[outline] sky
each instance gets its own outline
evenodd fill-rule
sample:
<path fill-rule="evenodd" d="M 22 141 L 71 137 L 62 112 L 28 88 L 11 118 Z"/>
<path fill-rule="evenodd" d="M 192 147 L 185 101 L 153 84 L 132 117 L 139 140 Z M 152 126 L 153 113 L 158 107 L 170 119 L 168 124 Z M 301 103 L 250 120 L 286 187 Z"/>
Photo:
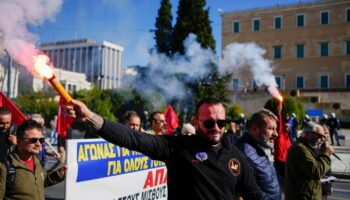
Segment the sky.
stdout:
<path fill-rule="evenodd" d="M 147 50 L 155 45 L 154 34 L 151 30 L 155 28 L 155 21 L 161 0 L 63 0 L 61 7 L 55 16 L 35 26 L 29 26 L 29 31 L 36 36 L 36 45 L 46 42 L 65 40 L 88 38 L 97 41 L 108 41 L 124 47 L 122 66 L 140 65 L 143 66 L 148 64 L 149 60 Z M 221 50 L 221 18 L 218 10 L 223 10 L 224 12 L 273 6 L 300 2 L 300 0 L 206 0 L 206 8 L 210 8 L 210 19 L 214 38 L 216 42 L 216 51 L 220 56 Z M 173 24 L 175 24 L 177 15 L 178 0 L 171 0 L 173 19 Z"/>

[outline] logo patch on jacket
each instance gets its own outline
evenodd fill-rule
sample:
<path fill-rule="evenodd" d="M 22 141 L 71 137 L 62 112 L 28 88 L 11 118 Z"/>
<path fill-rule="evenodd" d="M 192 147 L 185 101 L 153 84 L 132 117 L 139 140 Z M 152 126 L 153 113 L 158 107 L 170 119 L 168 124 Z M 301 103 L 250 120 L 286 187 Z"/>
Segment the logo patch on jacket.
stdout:
<path fill-rule="evenodd" d="M 208 158 L 208 156 L 206 152 L 197 152 L 195 155 L 195 156 L 197 160 L 202 162 L 203 161 L 207 160 Z"/>
<path fill-rule="evenodd" d="M 236 159 L 232 158 L 234 159 L 230 159 L 228 165 L 229 169 L 234 176 L 238 176 L 240 172 L 240 162 Z"/>

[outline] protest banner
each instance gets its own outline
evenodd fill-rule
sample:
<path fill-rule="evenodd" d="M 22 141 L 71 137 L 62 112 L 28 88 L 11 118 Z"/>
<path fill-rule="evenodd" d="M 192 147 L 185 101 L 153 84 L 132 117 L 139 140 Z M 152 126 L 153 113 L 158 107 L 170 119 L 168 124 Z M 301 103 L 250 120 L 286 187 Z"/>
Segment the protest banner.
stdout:
<path fill-rule="evenodd" d="M 163 162 L 152 160 L 146 156 L 138 152 L 129 150 L 110 143 L 102 139 L 82 139 L 78 140 L 68 140 L 67 147 L 68 152 L 67 157 L 67 161 L 68 169 L 66 179 L 66 200 L 82 199 L 87 200 L 91 199 L 108 200 L 163 200 L 167 199 L 167 170 Z"/>

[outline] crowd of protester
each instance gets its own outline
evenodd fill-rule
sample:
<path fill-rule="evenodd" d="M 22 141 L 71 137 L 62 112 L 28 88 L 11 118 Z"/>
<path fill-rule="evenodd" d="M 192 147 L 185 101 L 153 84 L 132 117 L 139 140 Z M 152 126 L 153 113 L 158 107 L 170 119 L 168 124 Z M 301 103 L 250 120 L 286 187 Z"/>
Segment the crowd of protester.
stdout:
<path fill-rule="evenodd" d="M 114 144 L 143 153 L 153 159 L 160 160 L 166 164 L 168 171 L 168 199 L 283 199 L 321 199 L 322 195 L 329 195 L 330 191 L 324 192 L 320 179 L 330 175 L 331 162 L 330 157 L 333 153 L 334 137 L 338 146 L 340 145 L 338 132 L 340 128 L 339 121 L 334 113 L 322 116 L 318 123 L 312 121 L 307 114 L 300 124 L 295 113 L 286 116 L 263 109 L 253 114 L 248 121 L 242 112 L 237 119 L 227 120 L 223 103 L 213 97 L 202 100 L 197 106 L 192 120 L 181 125 L 173 132 L 167 132 L 167 122 L 164 113 L 160 111 L 153 112 L 147 122 L 143 122 L 137 112 L 132 110 L 125 112 L 118 122 L 109 121 L 92 112 L 84 103 L 74 100 L 67 107 L 67 113 L 72 117 L 77 118 L 88 125 L 85 138 L 91 138 L 100 137 Z M 19 194 L 19 199 L 43 199 L 44 192 L 43 188 L 62 181 L 65 175 L 65 139 L 58 137 L 55 128 L 57 120 L 57 115 L 51 122 L 51 132 L 46 131 L 44 119 L 40 114 L 33 114 L 17 129 L 11 122 L 11 114 L 6 108 L 0 108 L 0 199 L 10 199 Z M 8 172 L 6 163 L 9 157 L 22 167 L 16 168 L 16 174 L 22 174 L 21 168 L 29 169 L 29 172 L 35 174 L 44 172 L 45 176 L 41 178 L 41 183 L 35 187 L 21 186 L 18 182 L 13 186 L 7 186 Z M 46 172 L 45 168 L 46 156 L 52 156 L 58 160 L 55 166 Z M 57 145 L 58 153 L 50 150 L 51 145 Z M 265 150 L 270 150 L 273 155 L 272 161 Z M 149 127 L 146 131 L 141 127 Z M 142 124 L 148 122 L 148 126 Z M 49 137 L 49 141 L 44 140 Z"/>

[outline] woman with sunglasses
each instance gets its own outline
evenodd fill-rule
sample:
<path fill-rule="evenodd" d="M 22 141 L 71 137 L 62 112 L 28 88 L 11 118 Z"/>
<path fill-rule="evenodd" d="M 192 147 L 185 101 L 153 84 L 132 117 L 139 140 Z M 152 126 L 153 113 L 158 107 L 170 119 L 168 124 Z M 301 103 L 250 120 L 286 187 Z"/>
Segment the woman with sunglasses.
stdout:
<path fill-rule="evenodd" d="M 72 105 L 67 105 L 67 109 L 71 117 L 76 117 L 82 121 L 91 125 L 101 137 L 110 142 L 123 147 L 140 152 L 155 160 L 160 160 L 166 164 L 168 172 L 168 200 L 185 200 L 189 199 L 204 200 L 220 200 L 235 199 L 237 192 L 241 193 L 244 199 L 265 199 L 265 197 L 258 187 L 254 179 L 253 174 L 245 157 L 239 150 L 232 145 L 230 138 L 224 135 L 226 121 L 225 120 L 225 109 L 223 104 L 219 101 L 213 98 L 209 98 L 201 101 L 196 108 L 196 114 L 193 124 L 195 126 L 197 134 L 191 136 L 178 134 L 179 135 L 152 135 L 135 131 L 119 123 L 110 121 L 90 111 L 84 103 L 76 100 L 72 100 Z"/>
<path fill-rule="evenodd" d="M 42 126 L 32 119 L 24 122 L 18 127 L 17 134 L 17 147 L 14 152 L 9 155 L 9 160 L 14 168 L 14 172 L 10 179 L 6 165 L 4 163 L 0 163 L 0 199 L 28 199 L 43 200 L 45 199 L 44 192 L 44 187 L 53 185 L 60 182 L 64 179 L 66 167 L 60 169 L 49 174 L 47 174 L 41 164 L 37 155 L 41 148 L 41 144 L 44 143 L 45 139 L 42 132 Z"/>

